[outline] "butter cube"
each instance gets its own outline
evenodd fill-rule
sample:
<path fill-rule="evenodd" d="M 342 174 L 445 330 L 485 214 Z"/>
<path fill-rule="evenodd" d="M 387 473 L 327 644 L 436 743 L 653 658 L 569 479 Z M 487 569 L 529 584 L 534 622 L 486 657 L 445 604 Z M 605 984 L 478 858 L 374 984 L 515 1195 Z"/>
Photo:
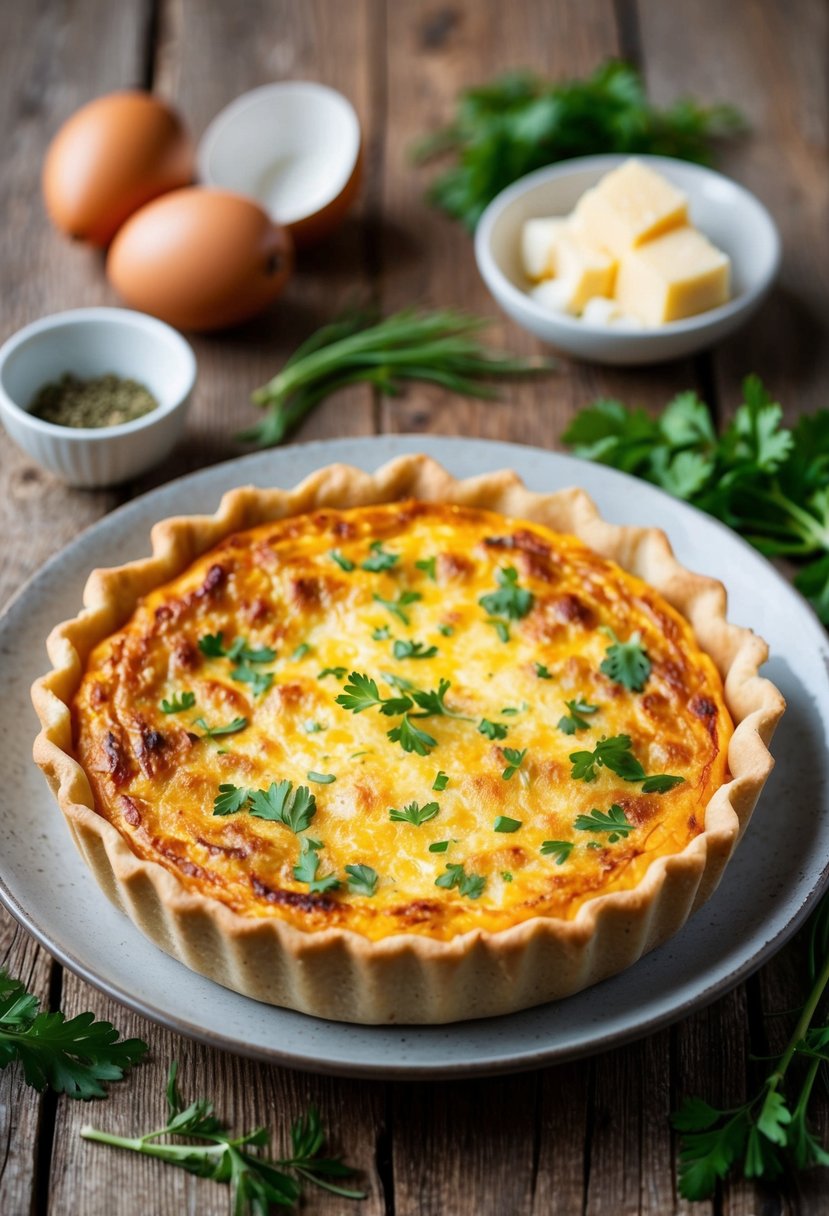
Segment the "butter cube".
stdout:
<path fill-rule="evenodd" d="M 698 231 L 688 226 L 683 226 L 656 238 L 638 248 L 630 250 L 620 259 L 615 288 L 615 298 L 624 312 L 638 318 L 647 325 L 658 325 L 701 313 L 726 302 L 729 297 L 730 281 L 730 262 L 728 257 L 714 246 Z"/>
<path fill-rule="evenodd" d="M 562 218 L 534 218 L 525 222 L 522 231 L 521 253 L 523 268 L 528 278 L 536 281 L 554 276 L 556 272 L 556 246 L 560 235 L 567 221 Z"/>
<path fill-rule="evenodd" d="M 586 191 L 574 210 L 574 222 L 592 244 L 608 249 L 617 256 L 667 231 L 687 222 L 687 197 L 659 174 L 638 160 L 632 158 L 605 176 L 594 189 Z"/>
<path fill-rule="evenodd" d="M 566 230 L 560 236 L 557 247 L 557 278 L 568 285 L 568 296 L 567 311 L 576 315 L 580 315 L 589 299 L 599 296 L 612 296 L 617 263 L 607 253 L 583 240 L 579 234 L 571 230 Z"/>

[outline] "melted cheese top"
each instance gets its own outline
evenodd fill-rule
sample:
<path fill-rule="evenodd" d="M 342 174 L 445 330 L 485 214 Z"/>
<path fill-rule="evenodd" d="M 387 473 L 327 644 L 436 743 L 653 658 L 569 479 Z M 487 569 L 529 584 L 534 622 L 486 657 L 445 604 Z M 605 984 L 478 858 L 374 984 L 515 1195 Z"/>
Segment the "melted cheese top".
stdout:
<path fill-rule="evenodd" d="M 402 931 L 444 940 L 474 928 L 496 931 L 538 915 L 570 919 L 591 896 L 634 887 L 656 857 L 680 851 L 702 830 L 705 804 L 727 777 L 726 752 L 732 728 L 717 672 L 684 619 L 651 588 L 569 536 L 480 510 L 414 502 L 310 513 L 233 535 L 140 603 L 128 624 L 93 651 L 73 706 L 77 754 L 93 785 L 97 809 L 126 837 L 135 853 L 171 869 L 185 886 L 251 917 L 279 917 L 309 931 L 338 925 L 377 940 Z M 588 781 L 574 777 L 571 755 L 623 734 L 643 772 L 685 778 L 667 792 L 651 793 L 600 765 Z M 244 791 L 266 791 L 283 780 L 292 783 L 283 806 L 304 786 L 316 798 L 313 816 L 299 832 L 283 821 L 257 817 Z M 637 631 L 651 668 L 641 689 L 630 689 L 601 671 L 612 643 L 608 628 L 624 643 Z M 354 672 L 369 676 L 387 707 L 350 708 L 337 703 Z M 240 809 L 214 814 L 221 786 L 239 788 Z M 441 691 L 447 715 L 416 704 L 416 692 Z M 429 738 L 406 751 L 403 712 L 408 697 L 407 725 Z M 424 822 L 390 817 L 414 803 Z M 573 700 L 594 708 L 565 724 Z M 247 724 L 233 733 L 207 735 L 239 718 Z M 403 725 L 404 741 L 388 737 Z"/>

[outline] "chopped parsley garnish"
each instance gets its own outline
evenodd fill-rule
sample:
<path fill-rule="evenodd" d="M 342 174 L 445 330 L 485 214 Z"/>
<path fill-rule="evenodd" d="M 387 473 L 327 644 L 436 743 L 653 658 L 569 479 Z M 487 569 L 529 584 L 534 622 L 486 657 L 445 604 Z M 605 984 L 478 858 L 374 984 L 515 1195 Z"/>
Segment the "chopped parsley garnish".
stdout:
<path fill-rule="evenodd" d="M 501 740 L 507 737 L 508 729 L 504 724 L 496 723 L 485 718 L 478 724 L 478 732 L 491 740 Z"/>
<path fill-rule="evenodd" d="M 272 782 L 267 790 L 253 791 L 250 795 L 250 812 L 254 817 L 269 821 L 280 822 L 297 834 L 308 828 L 316 812 L 316 799 L 306 786 L 298 786 L 295 790 L 289 779 L 278 782 Z"/>
<path fill-rule="evenodd" d="M 513 876 L 510 872 L 506 871 L 502 871 L 501 876 L 502 880 L 506 883 L 511 883 L 513 880 Z"/>
<path fill-rule="evenodd" d="M 300 853 L 298 863 L 293 869 L 293 874 L 296 880 L 308 884 L 310 893 L 321 893 L 337 890 L 341 885 L 335 874 L 330 874 L 317 879 L 319 864 L 318 852 L 323 846 L 322 842 L 306 837 L 300 837 Z"/>
<path fill-rule="evenodd" d="M 454 633 L 454 626 L 447 624 L 439 624 L 437 628 L 440 634 L 445 637 L 451 637 Z"/>
<path fill-rule="evenodd" d="M 437 744 L 437 740 L 427 733 L 413 725 L 405 713 L 401 720 L 400 725 L 387 732 L 389 739 L 393 742 L 399 742 L 404 751 L 424 756 L 428 755 Z"/>
<path fill-rule="evenodd" d="M 199 717 L 194 720 L 193 725 L 199 727 L 204 731 L 202 738 L 211 738 L 229 735 L 237 733 L 246 728 L 248 724 L 248 718 L 240 716 L 235 718 L 230 722 L 222 726 L 210 727 L 204 717 Z"/>
<path fill-rule="evenodd" d="M 378 708 L 383 715 L 392 716 L 405 713 L 414 704 L 409 696 L 391 697 L 383 697 L 379 692 L 376 681 L 365 673 L 352 672 L 344 687 L 344 691 L 335 698 L 337 704 L 354 713 L 360 713 L 372 708 Z"/>
<path fill-rule="evenodd" d="M 247 805 L 251 793 L 249 789 L 229 784 L 219 784 L 217 796 L 214 801 L 213 816 L 224 816 L 237 813 Z"/>
<path fill-rule="evenodd" d="M 428 851 L 437 854 L 445 853 L 448 849 L 450 841 L 446 840 L 438 841 L 434 842 L 428 846 Z"/>
<path fill-rule="evenodd" d="M 378 641 L 388 640 L 390 636 L 390 630 L 389 626 L 382 626 L 374 629 L 372 635 L 373 640 Z"/>
<path fill-rule="evenodd" d="M 493 618 L 487 618 L 486 623 L 493 626 L 498 637 L 502 643 L 508 643 L 510 640 L 510 635 L 509 628 L 504 621 Z"/>
<path fill-rule="evenodd" d="M 370 544 L 371 554 L 363 563 L 361 567 L 364 571 L 379 572 L 392 568 L 399 560 L 399 555 L 388 552 L 384 550 L 382 541 L 375 541 Z"/>
<path fill-rule="evenodd" d="M 516 819 L 504 815 L 500 815 L 495 818 L 493 826 L 494 831 L 501 833 L 513 833 L 521 828 L 522 822 Z"/>
<path fill-rule="evenodd" d="M 418 560 L 414 562 L 415 567 L 425 573 L 432 582 L 436 582 L 436 557 L 433 556 L 427 559 Z"/>
<path fill-rule="evenodd" d="M 549 840 L 542 843 L 540 851 L 542 855 L 555 857 L 555 864 L 560 866 L 567 860 L 574 846 L 574 842 L 569 841 Z"/>
<path fill-rule="evenodd" d="M 274 675 L 270 672 L 258 672 L 245 663 L 241 663 L 231 671 L 231 677 L 234 681 L 248 683 L 251 687 L 251 691 L 254 697 L 258 696 L 268 691 L 273 683 Z"/>
<path fill-rule="evenodd" d="M 609 832 L 608 843 L 614 843 L 620 839 L 625 838 L 637 827 L 628 820 L 622 807 L 617 804 L 613 804 L 606 813 L 594 808 L 587 814 L 579 814 L 574 822 L 574 829 L 596 833 Z"/>
<path fill-rule="evenodd" d="M 435 881 L 435 885 L 447 889 L 458 888 L 460 895 L 473 899 L 478 899 L 486 887 L 486 877 L 473 874 L 466 874 L 463 865 L 458 863 L 447 863 L 446 872 L 438 877 Z"/>
<path fill-rule="evenodd" d="M 236 637 L 230 646 L 226 648 L 223 641 L 223 632 L 214 635 L 208 634 L 199 639 L 198 646 L 201 652 L 207 657 L 218 658 L 225 657 L 240 664 L 272 662 L 277 656 L 277 652 L 270 647 L 250 648 L 243 637 Z"/>
<path fill-rule="evenodd" d="M 291 656 L 291 661 L 299 661 L 307 655 L 312 649 L 309 643 L 303 642 L 296 647 Z"/>
<path fill-rule="evenodd" d="M 306 776 L 309 781 L 319 784 L 331 784 L 336 780 L 336 776 L 333 774 L 326 774 L 312 770 L 307 772 Z"/>
<path fill-rule="evenodd" d="M 349 893 L 371 897 L 375 894 L 378 882 L 378 874 L 372 867 L 361 864 L 345 865 L 345 872 L 349 876 L 347 884 Z"/>
<path fill-rule="evenodd" d="M 513 567 L 505 567 L 497 570 L 495 575 L 499 590 L 480 597 L 479 603 L 489 617 L 501 617 L 510 620 L 520 620 L 528 614 L 533 606 L 534 598 L 532 592 L 518 585 L 518 571 Z"/>
<path fill-rule="evenodd" d="M 438 802 L 431 802 L 420 806 L 415 800 L 400 809 L 396 808 L 389 808 L 389 819 L 394 822 L 405 822 L 416 826 L 420 826 L 432 819 L 439 813 L 440 808 Z"/>
<path fill-rule="evenodd" d="M 393 655 L 397 660 L 410 659 L 429 659 L 438 654 L 438 648 L 434 645 L 427 647 L 426 643 L 410 640 L 398 640 L 393 643 Z"/>
<path fill-rule="evenodd" d="M 160 708 L 164 714 L 176 714 L 185 711 L 194 707 L 196 702 L 195 694 L 191 691 L 182 691 L 182 694 L 174 694 L 169 702 L 166 698 L 161 701 Z"/>
<path fill-rule="evenodd" d="M 447 775 L 443 770 L 439 770 L 435 778 L 432 788 L 435 791 L 441 792 L 446 789 L 449 779 Z"/>
<path fill-rule="evenodd" d="M 599 707 L 591 704 L 580 698 L 564 702 L 569 712 L 558 721 L 558 729 L 567 735 L 574 734 L 577 730 L 588 729 L 590 725 L 583 715 L 591 715 L 597 712 Z"/>
<path fill-rule="evenodd" d="M 519 750 L 511 748 L 503 748 L 503 754 L 509 765 L 503 770 L 502 774 L 503 780 L 510 780 L 520 768 L 527 754 L 527 749 Z"/>
<path fill-rule="evenodd" d="M 223 643 L 223 634 L 220 632 L 216 634 L 208 634 L 201 637 L 198 642 L 198 648 L 205 656 L 218 658 L 225 657 L 226 653 Z"/>
<path fill-rule="evenodd" d="M 593 751 L 582 751 L 571 753 L 569 758 L 573 765 L 571 772 L 573 778 L 590 782 L 596 779 L 598 768 L 606 767 L 627 782 L 643 782 L 643 793 L 663 793 L 684 782 L 685 778 L 666 775 L 647 776 L 641 764 L 631 752 L 631 738 L 625 734 L 599 740 Z"/>
<path fill-rule="evenodd" d="M 534 665 L 536 674 L 538 678 L 546 680 L 551 680 L 553 677 L 546 665 L 536 661 Z"/>
<path fill-rule="evenodd" d="M 404 590 L 398 596 L 396 600 L 388 600 L 375 593 L 372 597 L 374 601 L 379 603 L 400 620 L 407 627 L 410 623 L 410 619 L 408 614 L 405 610 L 407 606 L 421 600 L 422 596 L 419 592 Z"/>
<path fill-rule="evenodd" d="M 326 667 L 319 672 L 317 676 L 318 681 L 330 675 L 339 680 L 345 676 L 348 669 L 346 666 L 335 666 L 333 667 Z"/>
<path fill-rule="evenodd" d="M 345 556 L 337 548 L 329 551 L 328 556 L 345 572 L 352 572 L 355 568 L 355 563 L 350 559 Z"/>
<path fill-rule="evenodd" d="M 423 713 L 416 716 L 444 716 L 465 721 L 473 722 L 474 718 L 460 714 L 450 709 L 445 703 L 445 697 L 450 687 L 450 681 L 440 678 L 437 690 L 422 690 L 411 687 L 411 696 Z"/>
<path fill-rule="evenodd" d="M 611 639 L 611 644 L 606 651 L 606 656 L 600 667 L 600 671 L 610 679 L 631 691 L 641 692 L 652 670 L 652 664 L 641 642 L 641 635 L 638 631 L 633 633 L 626 642 L 621 642 L 611 627 L 603 626 L 600 630 Z"/>
<path fill-rule="evenodd" d="M 510 707 L 510 706 L 502 708 L 500 712 L 502 716 L 516 716 L 521 713 L 526 711 L 529 707 L 528 703 L 524 700 L 519 707 Z"/>
<path fill-rule="evenodd" d="M 313 734 L 322 732 L 326 729 L 325 725 L 316 720 L 308 719 L 303 724 L 302 729 L 307 734 Z"/>

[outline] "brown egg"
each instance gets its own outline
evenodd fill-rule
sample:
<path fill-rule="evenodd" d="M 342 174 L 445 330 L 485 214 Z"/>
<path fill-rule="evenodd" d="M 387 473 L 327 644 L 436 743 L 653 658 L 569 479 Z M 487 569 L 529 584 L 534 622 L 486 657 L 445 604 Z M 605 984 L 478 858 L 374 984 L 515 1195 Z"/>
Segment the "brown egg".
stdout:
<path fill-rule="evenodd" d="M 124 91 L 103 96 L 82 107 L 61 127 L 48 148 L 43 168 L 42 183 L 47 211 L 57 228 L 72 237 L 105 247 L 125 220 L 144 204 L 166 192 L 186 185 L 194 179 L 194 148 L 179 116 L 160 100 L 145 91 Z"/>
<path fill-rule="evenodd" d="M 257 204 L 242 195 L 200 187 L 177 190 L 146 205 L 126 222 L 111 245 L 106 266 L 109 281 L 128 305 L 156 316 L 183 330 L 212 330 L 240 323 L 263 310 L 282 291 L 293 265 L 293 245 L 288 231 L 272 222 Z"/>

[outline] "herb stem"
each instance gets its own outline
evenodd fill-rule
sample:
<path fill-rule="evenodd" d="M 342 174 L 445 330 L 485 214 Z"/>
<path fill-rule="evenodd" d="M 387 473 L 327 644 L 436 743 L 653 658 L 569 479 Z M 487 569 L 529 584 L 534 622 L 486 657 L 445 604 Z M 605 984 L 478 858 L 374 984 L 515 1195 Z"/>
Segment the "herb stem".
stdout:
<path fill-rule="evenodd" d="M 779 1085 L 806 1034 L 829 981 L 829 953 L 828 951 L 821 968 L 814 981 L 813 986 L 802 1009 L 801 1014 L 777 1066 L 768 1079 L 768 1088 L 775 1088 Z"/>

